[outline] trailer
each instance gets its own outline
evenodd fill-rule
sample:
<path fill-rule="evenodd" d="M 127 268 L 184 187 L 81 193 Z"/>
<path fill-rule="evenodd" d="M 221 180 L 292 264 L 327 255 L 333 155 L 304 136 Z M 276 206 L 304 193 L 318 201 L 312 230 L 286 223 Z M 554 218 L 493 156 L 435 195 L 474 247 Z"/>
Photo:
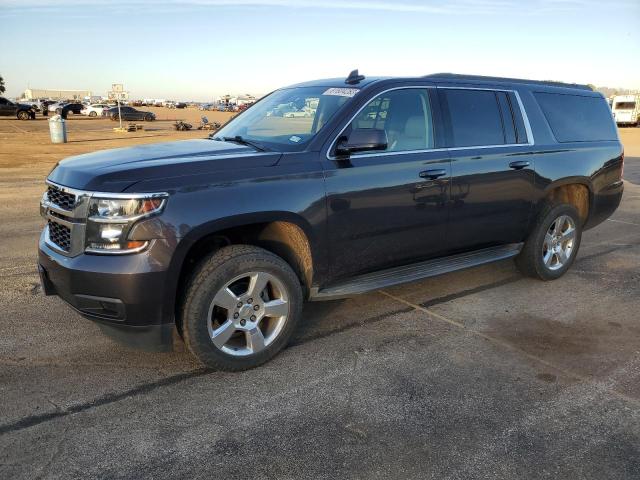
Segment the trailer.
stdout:
<path fill-rule="evenodd" d="M 640 121 L 640 94 L 633 94 L 629 95 L 618 95 L 613 97 L 611 106 L 613 115 L 617 125 L 622 126 L 638 126 Z"/>

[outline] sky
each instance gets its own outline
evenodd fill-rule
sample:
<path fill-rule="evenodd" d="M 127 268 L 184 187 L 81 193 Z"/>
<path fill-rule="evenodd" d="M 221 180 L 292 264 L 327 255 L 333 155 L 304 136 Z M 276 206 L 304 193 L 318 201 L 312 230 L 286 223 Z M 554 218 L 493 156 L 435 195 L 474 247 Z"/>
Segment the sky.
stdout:
<path fill-rule="evenodd" d="M 132 98 L 156 98 L 205 101 L 223 94 L 263 94 L 280 87 L 307 80 L 346 76 L 353 68 L 368 76 L 416 76 L 439 72 L 450 72 L 587 83 L 603 86 L 640 89 L 640 0 L 373 0 L 237 0 L 0 0 L 0 71 L 10 97 L 18 96 L 27 88 L 86 89 L 103 96 L 113 83 L 122 83 Z"/>

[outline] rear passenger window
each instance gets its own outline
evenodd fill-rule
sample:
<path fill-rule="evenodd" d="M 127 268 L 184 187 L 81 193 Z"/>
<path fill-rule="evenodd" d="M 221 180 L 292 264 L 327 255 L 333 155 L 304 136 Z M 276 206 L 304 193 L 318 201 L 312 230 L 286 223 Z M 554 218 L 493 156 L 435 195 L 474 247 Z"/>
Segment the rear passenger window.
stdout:
<path fill-rule="evenodd" d="M 450 89 L 443 89 L 451 121 L 452 143 L 453 147 L 500 145 L 505 144 L 505 135 L 503 130 L 501 114 L 495 92 L 482 90 Z"/>
<path fill-rule="evenodd" d="M 617 140 L 617 134 L 609 107 L 604 99 L 599 97 L 535 92 L 534 94 L 558 142 L 577 142 L 584 141 Z"/>

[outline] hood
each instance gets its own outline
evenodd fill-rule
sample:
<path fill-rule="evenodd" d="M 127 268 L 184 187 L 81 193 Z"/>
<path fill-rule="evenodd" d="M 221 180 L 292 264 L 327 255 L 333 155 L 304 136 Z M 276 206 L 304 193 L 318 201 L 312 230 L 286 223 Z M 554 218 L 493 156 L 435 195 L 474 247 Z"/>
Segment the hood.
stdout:
<path fill-rule="evenodd" d="M 83 190 L 113 192 L 121 192 L 138 181 L 197 174 L 208 174 L 233 169 L 269 166 L 276 164 L 282 154 L 271 152 L 258 152 L 253 148 L 229 142 L 224 142 L 205 139 L 196 139 L 143 145 L 100 151 L 67 158 L 59 162 L 47 178 L 51 181 L 69 187 Z"/>

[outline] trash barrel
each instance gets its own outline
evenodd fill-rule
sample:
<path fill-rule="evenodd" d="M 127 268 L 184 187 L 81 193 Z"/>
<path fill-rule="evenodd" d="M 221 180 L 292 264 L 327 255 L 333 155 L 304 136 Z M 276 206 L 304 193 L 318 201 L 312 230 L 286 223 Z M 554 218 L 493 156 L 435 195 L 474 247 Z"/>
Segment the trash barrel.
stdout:
<path fill-rule="evenodd" d="M 60 115 L 56 115 L 49 119 L 50 136 L 52 143 L 67 143 L 66 122 Z"/>

